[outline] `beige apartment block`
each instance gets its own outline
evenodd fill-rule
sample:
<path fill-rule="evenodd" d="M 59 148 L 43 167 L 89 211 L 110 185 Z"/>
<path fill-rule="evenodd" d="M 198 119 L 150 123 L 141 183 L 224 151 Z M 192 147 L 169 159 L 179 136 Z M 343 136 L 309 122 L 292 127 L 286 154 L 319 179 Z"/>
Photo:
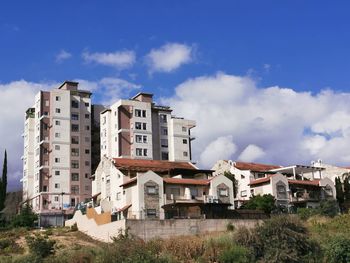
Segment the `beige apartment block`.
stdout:
<path fill-rule="evenodd" d="M 91 95 L 90 91 L 79 90 L 77 82 L 66 81 L 59 87 L 49 91 L 40 91 L 35 97 L 35 104 L 26 111 L 24 133 L 23 177 L 21 181 L 23 185 L 23 201 L 28 201 L 32 206 L 34 211 L 40 215 L 41 225 L 53 225 L 62 224 L 63 216 L 73 212 L 75 206 L 80 202 L 91 199 L 91 140 L 92 114 Z"/>
<path fill-rule="evenodd" d="M 109 109 L 104 110 L 101 114 L 101 157 L 104 156 L 111 158 L 122 158 L 177 161 L 191 161 L 191 142 L 194 138 L 191 135 L 191 129 L 196 126 L 195 121 L 188 120 L 171 115 L 172 110 L 168 107 L 155 105 L 153 101 L 153 94 L 145 93 L 138 93 L 137 95 L 128 100 L 120 100 L 112 105 Z"/>

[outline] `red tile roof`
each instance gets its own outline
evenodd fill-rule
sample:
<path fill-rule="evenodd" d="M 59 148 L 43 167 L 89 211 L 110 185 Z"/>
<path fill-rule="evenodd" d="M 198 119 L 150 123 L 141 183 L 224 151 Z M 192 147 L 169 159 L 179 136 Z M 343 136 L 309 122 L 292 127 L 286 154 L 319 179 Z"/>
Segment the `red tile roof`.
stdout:
<path fill-rule="evenodd" d="M 151 160 L 130 159 L 122 158 L 114 158 L 114 165 L 119 169 L 123 169 L 139 171 L 146 171 L 151 170 L 156 172 L 157 171 L 165 171 L 177 169 L 196 170 L 197 170 L 197 168 L 189 162 L 173 162 L 169 161 Z"/>
<path fill-rule="evenodd" d="M 265 183 L 270 182 L 270 178 L 276 174 L 270 174 L 272 175 L 268 175 L 267 177 L 254 180 L 252 180 L 250 181 L 250 185 L 255 185 Z"/>
<path fill-rule="evenodd" d="M 125 205 L 125 206 L 117 210 L 117 212 L 122 212 L 127 209 L 131 207 L 133 205 L 131 204 L 127 205 Z"/>
<path fill-rule="evenodd" d="M 210 180 L 202 179 L 193 179 L 175 178 L 163 178 L 163 181 L 168 184 L 178 184 L 195 185 L 208 185 L 210 184 Z"/>
<path fill-rule="evenodd" d="M 301 185 L 308 185 L 319 186 L 319 184 L 320 180 L 309 180 L 311 181 L 307 180 L 288 180 L 289 185 L 290 184 Z"/>
<path fill-rule="evenodd" d="M 120 187 L 122 187 L 133 183 L 134 181 L 136 184 L 137 178 L 138 177 L 135 177 L 127 181 L 120 185 Z"/>
<path fill-rule="evenodd" d="M 242 162 L 234 162 L 234 166 L 238 169 L 241 170 L 245 170 L 258 171 L 256 172 L 263 171 L 267 171 L 273 169 L 281 168 L 282 166 L 273 165 L 265 164 L 254 163 Z"/>

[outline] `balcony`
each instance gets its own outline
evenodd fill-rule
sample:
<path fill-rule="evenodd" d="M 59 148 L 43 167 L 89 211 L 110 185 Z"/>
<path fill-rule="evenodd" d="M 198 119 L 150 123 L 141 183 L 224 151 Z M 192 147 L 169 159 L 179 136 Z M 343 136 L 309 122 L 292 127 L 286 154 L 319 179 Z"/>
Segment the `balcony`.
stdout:
<path fill-rule="evenodd" d="M 297 192 L 292 195 L 290 199 L 291 202 L 297 202 L 295 203 L 301 202 L 316 201 L 320 201 L 320 193 L 316 192 L 317 191 L 313 191 L 311 192 Z"/>

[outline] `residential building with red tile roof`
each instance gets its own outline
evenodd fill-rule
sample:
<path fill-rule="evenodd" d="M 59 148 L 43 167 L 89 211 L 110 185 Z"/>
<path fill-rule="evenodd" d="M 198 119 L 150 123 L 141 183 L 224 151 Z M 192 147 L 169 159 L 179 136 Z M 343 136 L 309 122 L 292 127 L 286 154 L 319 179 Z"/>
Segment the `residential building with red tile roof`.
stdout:
<path fill-rule="evenodd" d="M 223 175 L 215 176 L 212 175 L 212 170 L 199 169 L 190 162 L 176 162 L 156 160 L 146 160 L 122 158 L 116 158 L 112 159 L 103 157 L 93 177 L 92 189 L 94 204 L 98 206 L 100 211 L 109 211 L 114 214 L 118 219 L 129 218 L 137 219 L 152 218 L 162 219 L 167 218 L 211 218 L 233 206 L 234 201 L 232 181 Z"/>

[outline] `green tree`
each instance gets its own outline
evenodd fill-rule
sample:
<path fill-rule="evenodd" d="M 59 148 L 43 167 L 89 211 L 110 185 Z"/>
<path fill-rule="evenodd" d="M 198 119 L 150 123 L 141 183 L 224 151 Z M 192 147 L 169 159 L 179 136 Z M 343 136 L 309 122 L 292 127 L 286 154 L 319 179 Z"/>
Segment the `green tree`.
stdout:
<path fill-rule="evenodd" d="M 224 176 L 225 176 L 233 182 L 233 187 L 234 199 L 237 195 L 238 186 L 238 182 L 235 178 L 235 175 L 228 171 L 226 171 L 224 172 Z"/>
<path fill-rule="evenodd" d="M 275 200 L 274 196 L 273 196 L 270 194 L 266 194 L 264 195 L 260 195 L 254 196 L 245 204 L 241 207 L 244 209 L 262 210 L 263 211 L 268 214 L 270 214 L 275 208 L 276 210 Z"/>
<path fill-rule="evenodd" d="M 326 256 L 327 262 L 332 263 L 345 263 L 350 262 L 350 239 L 349 237 L 340 235 L 340 236 L 331 237 L 330 241 L 327 243 L 326 250 Z"/>
<path fill-rule="evenodd" d="M 5 205 L 6 196 L 7 190 L 7 151 L 5 150 L 4 160 L 3 165 L 2 176 L 0 184 L 0 211 L 4 209 Z"/>
<path fill-rule="evenodd" d="M 344 193 L 341 181 L 339 177 L 336 177 L 335 180 L 336 196 L 336 198 L 337 200 L 341 211 L 343 211 L 344 195 Z"/>
<path fill-rule="evenodd" d="M 12 226 L 17 227 L 33 227 L 36 220 L 37 220 L 37 216 L 32 210 L 31 206 L 30 206 L 27 201 L 24 206 L 21 209 L 19 214 L 15 216 L 15 217 L 12 221 Z"/>
<path fill-rule="evenodd" d="M 344 196 L 345 200 L 350 201 L 350 182 L 349 184 L 350 174 L 348 173 L 344 173 L 342 177 L 343 177 L 344 184 L 343 182 L 344 188 Z"/>

